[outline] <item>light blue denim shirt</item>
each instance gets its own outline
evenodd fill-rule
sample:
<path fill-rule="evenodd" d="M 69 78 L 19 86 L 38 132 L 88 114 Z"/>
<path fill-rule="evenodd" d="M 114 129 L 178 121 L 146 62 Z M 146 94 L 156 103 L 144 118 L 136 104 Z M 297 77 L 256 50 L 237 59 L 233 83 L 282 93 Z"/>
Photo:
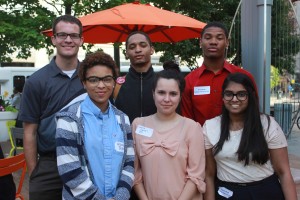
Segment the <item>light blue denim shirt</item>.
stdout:
<path fill-rule="evenodd" d="M 84 131 L 85 139 L 84 137 L 85 147 L 90 164 L 92 172 L 94 176 L 95 185 L 99 188 L 101 192 L 107 199 L 111 198 L 115 195 L 117 186 L 120 176 L 121 167 L 124 149 L 124 139 L 123 134 L 120 127 L 117 122 L 113 109 L 111 108 L 111 104 L 109 101 L 109 106 L 107 110 L 103 114 L 101 111 L 91 100 L 88 95 L 85 100 L 81 103 L 84 123 Z"/>

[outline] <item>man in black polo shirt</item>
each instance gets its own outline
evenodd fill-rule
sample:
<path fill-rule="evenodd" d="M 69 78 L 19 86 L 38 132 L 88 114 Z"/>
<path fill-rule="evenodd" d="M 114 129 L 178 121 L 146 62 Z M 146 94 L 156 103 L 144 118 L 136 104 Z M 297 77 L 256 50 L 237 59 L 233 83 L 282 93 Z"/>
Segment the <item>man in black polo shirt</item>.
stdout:
<path fill-rule="evenodd" d="M 69 15 L 65 15 L 55 19 L 52 26 L 53 34 L 51 38 L 53 45 L 56 47 L 57 53 L 50 63 L 31 75 L 25 84 L 22 96 L 21 108 L 19 118 L 23 122 L 24 130 L 24 149 L 28 172 L 30 176 L 29 185 L 29 196 L 30 200 L 57 200 L 62 199 L 62 184 L 57 170 L 55 136 L 56 130 L 55 113 L 77 96 L 85 92 L 77 74 L 77 69 L 79 65 L 78 56 L 79 47 L 83 44 L 82 29 L 82 23 L 76 18 Z"/>

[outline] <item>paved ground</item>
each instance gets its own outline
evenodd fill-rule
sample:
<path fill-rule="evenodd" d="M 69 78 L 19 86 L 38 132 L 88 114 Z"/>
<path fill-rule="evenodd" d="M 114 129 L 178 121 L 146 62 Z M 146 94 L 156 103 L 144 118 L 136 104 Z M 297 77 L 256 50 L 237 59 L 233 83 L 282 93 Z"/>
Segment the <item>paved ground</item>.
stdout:
<path fill-rule="evenodd" d="M 288 141 L 288 148 L 290 164 L 291 169 L 294 180 L 296 184 L 297 190 L 298 200 L 300 200 L 300 130 L 296 127 L 298 126 L 294 125 L 290 136 L 287 141 Z M 25 200 L 29 200 L 28 193 L 29 186 L 28 185 L 28 174 L 26 174 L 22 190 L 22 193 L 25 199 Z M 8 142 L 0 142 L 0 146 L 1 145 L 4 152 L 7 156 L 10 149 L 10 143 Z M 15 173 L 14 176 L 16 184 L 17 185 L 18 185 L 19 177 L 20 177 L 20 173 Z"/>

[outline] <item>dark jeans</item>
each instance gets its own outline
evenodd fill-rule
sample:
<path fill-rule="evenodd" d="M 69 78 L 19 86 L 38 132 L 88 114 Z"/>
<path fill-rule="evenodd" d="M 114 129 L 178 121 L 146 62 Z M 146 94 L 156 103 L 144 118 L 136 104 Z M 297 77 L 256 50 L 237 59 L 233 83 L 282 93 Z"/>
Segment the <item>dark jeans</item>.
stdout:
<path fill-rule="evenodd" d="M 14 182 L 12 174 L 8 174 L 10 175 L 1 176 L 0 179 L 0 200 L 15 200 L 16 191 L 16 187 Z M 4 154 L 1 145 L 0 146 L 0 159 L 2 159 L 4 158 Z"/>
<path fill-rule="evenodd" d="M 11 174 L 8 175 L 0 177 L 0 200 L 15 200 L 16 192 L 16 187 L 13 178 Z"/>
<path fill-rule="evenodd" d="M 139 199 L 136 194 L 133 188 L 131 191 L 131 193 L 130 200 L 139 200 Z"/>
<path fill-rule="evenodd" d="M 56 156 L 54 155 L 52 156 L 42 156 L 40 157 L 38 162 L 30 177 L 29 184 L 29 199 L 32 200 L 58 200 L 62 199 L 62 183 L 59 174 L 58 175 Z"/>
<path fill-rule="evenodd" d="M 240 184 L 224 182 L 217 180 L 216 189 L 216 200 L 284 200 L 284 197 L 282 189 L 279 181 L 277 175 L 273 175 L 261 181 L 255 182 L 253 185 L 252 183 L 246 184 Z M 233 192 L 233 194 L 230 198 L 226 198 L 218 194 L 218 191 L 219 187 L 224 187 L 229 190 Z"/>

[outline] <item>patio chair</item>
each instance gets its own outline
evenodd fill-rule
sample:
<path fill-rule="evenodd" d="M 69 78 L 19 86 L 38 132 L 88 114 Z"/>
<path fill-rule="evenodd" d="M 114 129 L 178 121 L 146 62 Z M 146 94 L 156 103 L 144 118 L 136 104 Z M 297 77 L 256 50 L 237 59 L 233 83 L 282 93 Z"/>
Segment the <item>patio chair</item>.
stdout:
<path fill-rule="evenodd" d="M 16 121 L 14 120 L 9 120 L 6 125 L 7 125 L 10 141 L 12 147 L 10 151 L 9 156 L 15 156 L 17 152 L 17 150 L 23 150 L 23 128 L 17 128 L 15 127 Z"/>
<path fill-rule="evenodd" d="M 22 173 L 20 179 L 17 191 L 16 192 L 16 198 L 18 198 L 24 200 L 24 198 L 21 194 L 22 187 L 26 172 L 26 165 L 24 153 L 22 153 L 20 154 L 15 156 L 2 159 L 0 159 L 0 176 L 2 176 L 10 174 L 19 170 L 22 169 Z"/>

